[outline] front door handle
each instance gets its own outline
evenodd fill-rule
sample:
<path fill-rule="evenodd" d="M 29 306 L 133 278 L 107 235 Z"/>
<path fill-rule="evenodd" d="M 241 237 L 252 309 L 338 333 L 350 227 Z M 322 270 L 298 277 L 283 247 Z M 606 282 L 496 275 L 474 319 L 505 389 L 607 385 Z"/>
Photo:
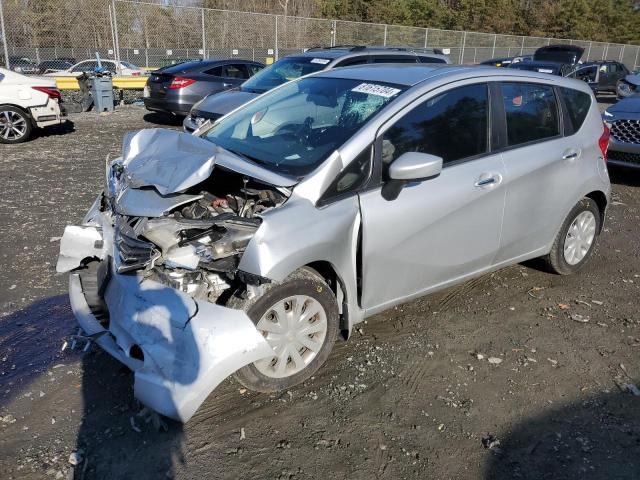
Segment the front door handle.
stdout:
<path fill-rule="evenodd" d="M 502 178 L 500 174 L 496 175 L 487 176 L 486 174 L 481 176 L 474 184 L 475 187 L 486 187 L 501 183 Z"/>

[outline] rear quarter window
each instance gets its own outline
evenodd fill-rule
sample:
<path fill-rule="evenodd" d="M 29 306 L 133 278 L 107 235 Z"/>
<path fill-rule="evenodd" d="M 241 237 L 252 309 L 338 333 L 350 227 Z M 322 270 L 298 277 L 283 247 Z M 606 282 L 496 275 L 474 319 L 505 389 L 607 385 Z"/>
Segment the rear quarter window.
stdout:
<path fill-rule="evenodd" d="M 553 87 L 542 84 L 512 83 L 503 83 L 502 90 L 507 128 L 507 142 L 509 147 L 554 137 L 560 135 L 560 126 L 557 105 Z"/>
<path fill-rule="evenodd" d="M 562 88 L 562 93 L 564 97 L 568 117 L 574 132 L 577 132 L 581 127 L 584 122 L 590 108 L 592 100 L 589 94 L 581 91 L 568 88 Z"/>

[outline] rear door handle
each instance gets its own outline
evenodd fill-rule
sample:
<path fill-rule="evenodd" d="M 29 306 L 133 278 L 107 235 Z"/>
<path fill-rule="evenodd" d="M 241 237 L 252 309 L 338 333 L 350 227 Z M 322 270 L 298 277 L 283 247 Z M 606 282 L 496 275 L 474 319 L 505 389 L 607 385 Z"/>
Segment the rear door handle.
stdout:
<path fill-rule="evenodd" d="M 578 158 L 581 152 L 579 149 L 572 149 L 565 151 L 565 152 L 562 157 L 563 160 L 572 160 Z"/>

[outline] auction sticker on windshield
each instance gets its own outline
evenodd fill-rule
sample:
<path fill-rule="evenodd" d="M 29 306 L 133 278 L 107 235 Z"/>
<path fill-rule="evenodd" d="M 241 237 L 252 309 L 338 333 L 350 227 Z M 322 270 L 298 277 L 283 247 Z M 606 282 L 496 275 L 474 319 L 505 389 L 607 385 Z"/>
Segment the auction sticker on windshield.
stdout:
<path fill-rule="evenodd" d="M 395 88 L 386 86 L 367 83 L 362 83 L 351 90 L 352 92 L 363 93 L 389 98 L 399 93 L 402 90 Z"/>
<path fill-rule="evenodd" d="M 329 59 L 315 58 L 314 58 L 309 62 L 312 63 L 313 63 L 325 65 L 329 63 L 330 61 Z"/>

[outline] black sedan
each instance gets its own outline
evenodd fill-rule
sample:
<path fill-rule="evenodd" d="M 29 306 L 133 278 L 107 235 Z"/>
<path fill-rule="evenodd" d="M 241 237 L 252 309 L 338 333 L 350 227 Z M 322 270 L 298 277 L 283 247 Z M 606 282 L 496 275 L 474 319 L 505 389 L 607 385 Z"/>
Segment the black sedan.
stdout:
<path fill-rule="evenodd" d="M 238 86 L 263 68 L 263 64 L 254 61 L 229 59 L 230 60 L 212 60 L 189 62 L 174 65 L 157 70 L 151 73 L 144 90 L 144 100 L 145 106 L 148 110 L 167 113 L 179 116 L 187 116 L 193 105 L 207 95 L 229 89 Z"/>
<path fill-rule="evenodd" d="M 64 58 L 58 58 L 50 60 L 44 60 L 38 64 L 39 73 L 42 74 L 63 70 L 67 70 L 76 64 L 76 58 L 66 57 Z"/>

